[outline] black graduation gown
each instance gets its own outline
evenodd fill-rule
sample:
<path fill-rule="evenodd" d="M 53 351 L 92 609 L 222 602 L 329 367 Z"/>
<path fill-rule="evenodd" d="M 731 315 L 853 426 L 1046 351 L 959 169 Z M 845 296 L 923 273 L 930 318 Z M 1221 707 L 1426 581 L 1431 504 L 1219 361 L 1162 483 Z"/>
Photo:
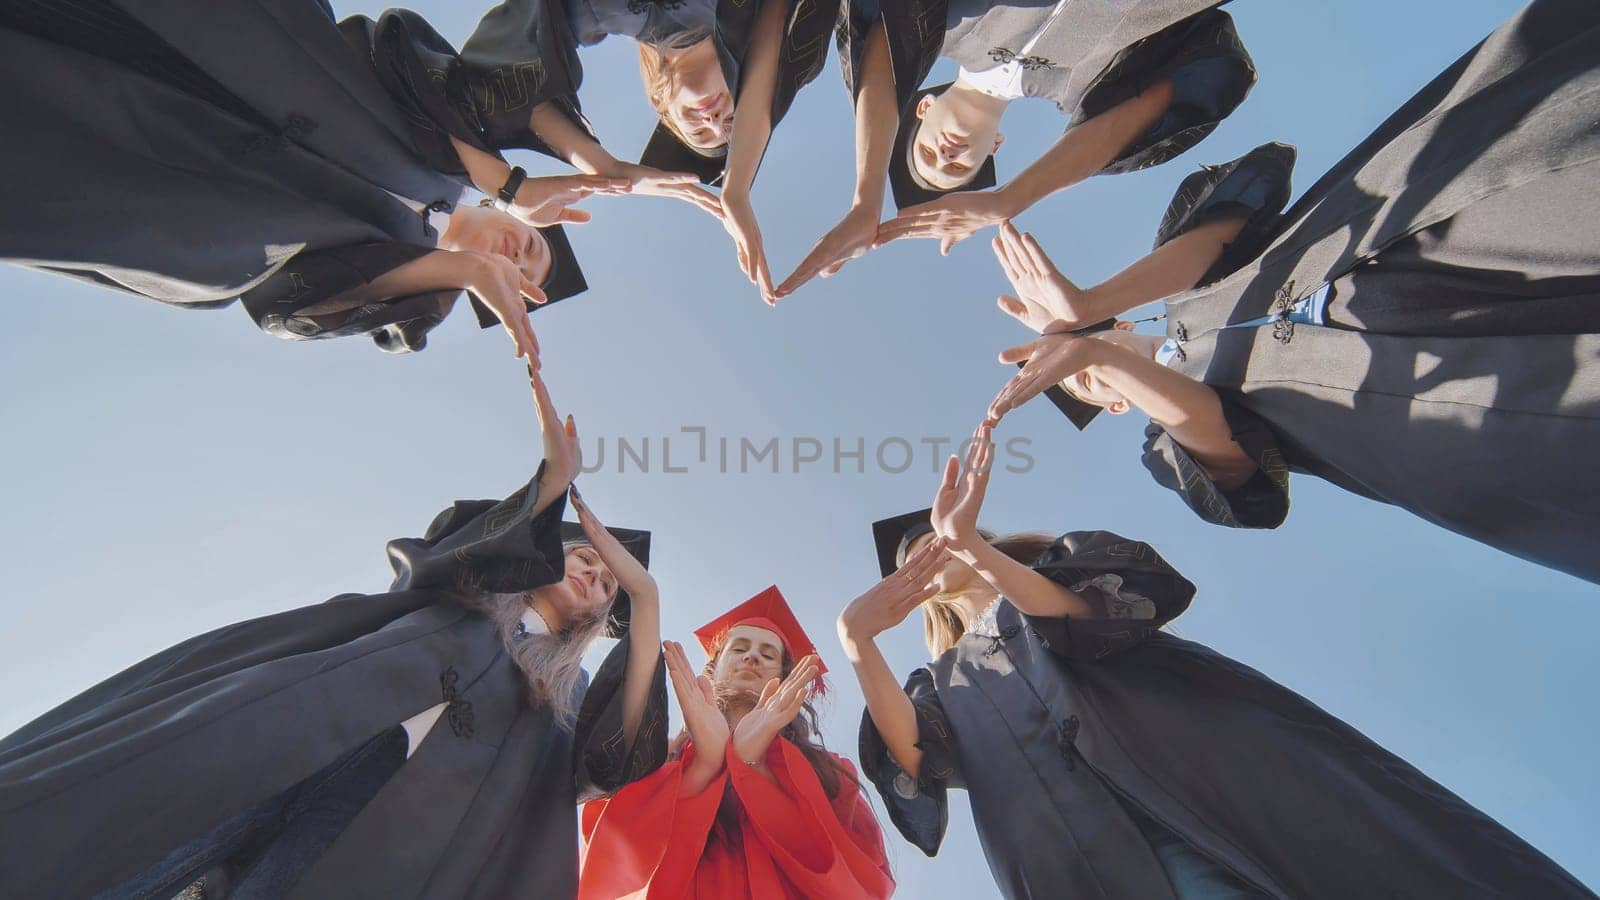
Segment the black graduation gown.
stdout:
<path fill-rule="evenodd" d="M 1070 83 L 1050 95 L 1069 117 L 1068 129 L 1139 94 L 1153 83 L 1165 79 L 1174 82 L 1174 98 L 1166 113 L 1143 135 L 1137 138 L 1098 174 L 1131 172 L 1165 162 L 1197 144 L 1240 104 L 1255 82 L 1255 69 L 1227 14 L 1216 9 L 1216 0 L 1162 0 L 1140 3 L 1137 13 L 1124 16 L 1113 31 L 1102 36 L 1083 59 L 1061 60 L 1056 68 L 1071 73 Z M 860 69 L 871 27 L 880 19 L 884 22 L 895 86 L 897 107 L 903 117 L 911 114 L 911 101 L 941 55 L 947 55 L 949 0 L 850 0 L 839 16 L 836 39 L 845 86 L 855 101 L 861 88 Z M 1012 4 L 998 3 L 997 13 Z"/>
<path fill-rule="evenodd" d="M 570 92 L 558 50 L 569 41 L 557 6 L 511 0 L 490 12 L 460 56 L 415 14 L 402 11 L 338 23 L 320 0 L 215 0 L 200 14 L 185 0 L 13 0 L 0 6 L 0 69 L 9 88 L 0 94 L 0 117 L 9 127 L 0 149 L 8 201 L 0 215 L 0 257 L 189 308 L 217 308 L 240 298 L 259 327 L 284 338 L 312 338 L 369 332 L 385 350 L 419 349 L 460 292 L 451 290 L 303 313 L 436 248 L 437 234 L 403 198 L 440 211 L 450 211 L 470 182 L 447 139 L 451 134 L 485 150 L 537 144 L 526 131 L 531 104 L 547 93 Z"/>
<path fill-rule="evenodd" d="M 560 519 L 564 500 L 534 516 L 537 479 L 502 501 L 460 501 L 436 517 L 423 538 L 394 540 L 387 547 L 397 578 L 387 594 L 344 594 L 323 603 L 232 625 L 182 643 L 98 684 L 0 742 L 0 896 L 83 897 L 117 886 L 232 815 L 282 792 L 370 738 L 443 701 L 450 705 L 417 749 L 295 886 L 296 897 L 575 897 L 578 854 L 575 804 L 646 775 L 664 762 L 667 747 L 664 669 L 659 662 L 645 715 L 631 749 L 623 744 L 620 691 L 630 642 L 618 642 L 585 692 L 574 734 L 528 703 L 526 680 L 508 657 L 495 625 L 450 598 L 464 583 L 503 593 L 530 589 L 562 578 Z"/>
<path fill-rule="evenodd" d="M 867 714 L 861 727 L 861 763 L 902 835 L 930 856 L 937 853 L 947 824 L 947 790 L 967 789 L 981 843 L 1003 897 L 1058 897 L 1156 900 L 1178 896 L 1131 810 L 1158 823 L 1265 896 L 1278 898 L 1435 897 L 1594 897 L 1581 884 L 1514 834 L 1333 716 L 1247 666 L 1157 628 L 1186 609 L 1195 589 L 1148 545 L 1105 532 L 1077 532 L 1064 535 L 1032 568 L 1067 587 L 1109 572 L 1157 608 L 1154 620 L 1029 617 L 1001 599 L 990 634 L 970 632 L 934 662 L 910 675 L 905 689 L 916 708 L 922 763 L 915 780 L 897 767 Z"/>
<path fill-rule="evenodd" d="M 1600 483 L 1593 471 L 1600 452 L 1600 198 L 1600 50 L 1600 6 L 1581 0 L 1537 0 L 1424 88 L 1281 216 L 1274 215 L 1288 192 L 1283 152 L 1251 155 L 1261 165 L 1216 167 L 1184 183 L 1157 243 L 1234 205 L 1253 213 L 1251 223 L 1195 289 L 1167 298 L 1168 335 L 1181 346 L 1172 368 L 1216 387 L 1235 438 L 1259 466 L 1244 488 L 1222 492 L 1171 435 L 1152 425 L 1143 457 L 1148 469 L 1208 522 L 1236 527 L 1276 527 L 1288 513 L 1288 471 L 1307 472 L 1523 558 L 1600 582 Z M 1266 316 L 1331 283 L 1327 325 L 1280 321 L 1245 327 L 1222 327 Z M 1232 190 L 1249 180 L 1257 183 L 1242 206 Z M 1278 206 L 1262 209 L 1267 194 L 1276 194 Z"/>

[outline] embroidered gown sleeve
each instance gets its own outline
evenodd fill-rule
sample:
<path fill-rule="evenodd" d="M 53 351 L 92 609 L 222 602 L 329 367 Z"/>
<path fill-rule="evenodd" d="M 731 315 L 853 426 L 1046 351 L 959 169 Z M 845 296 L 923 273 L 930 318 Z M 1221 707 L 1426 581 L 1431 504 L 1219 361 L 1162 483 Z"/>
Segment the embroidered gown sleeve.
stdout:
<path fill-rule="evenodd" d="M 1111 174 L 1140 170 L 1170 160 L 1201 141 L 1242 102 L 1255 81 L 1256 70 L 1228 15 L 1214 8 L 1187 18 L 1131 46 L 1118 55 L 1090 89 L 1072 116 L 1072 125 L 1079 124 L 1135 96 L 1159 81 L 1170 80 L 1175 90 L 1167 111 L 1155 125 L 1128 147 L 1100 173 Z"/>
<path fill-rule="evenodd" d="M 926 667 L 912 671 L 903 689 L 913 703 L 918 729 L 917 747 L 923 752 L 919 772 L 915 778 L 904 771 L 889 752 L 869 713 L 864 713 L 859 738 L 859 751 L 862 769 L 881 797 L 892 822 L 904 838 L 930 856 L 937 854 L 948 824 L 947 789 L 964 787 L 952 731 L 936 690 L 932 672 Z"/>
<path fill-rule="evenodd" d="M 1285 519 L 1289 511 L 1288 478 L 1289 470 L 1275 435 L 1267 423 L 1219 391 L 1224 416 L 1234 440 L 1256 465 L 1248 481 L 1236 488 L 1225 489 L 1217 485 L 1196 459 L 1164 429 L 1153 423 L 1147 426 L 1142 462 L 1158 483 L 1177 493 L 1196 514 L 1209 523 L 1238 528 L 1277 528 Z"/>
<path fill-rule="evenodd" d="M 1088 599 L 1096 613 L 1091 619 L 1023 615 L 1050 651 L 1069 660 L 1099 660 L 1139 644 L 1188 607 L 1196 587 L 1168 564 L 1150 545 L 1104 531 L 1063 534 L 1032 566 L 1035 571 Z"/>
<path fill-rule="evenodd" d="M 622 690 L 632 643 L 625 634 L 610 651 L 585 692 L 575 730 L 574 747 L 575 778 L 581 803 L 619 790 L 658 770 L 668 758 L 668 712 L 664 659 L 658 656 L 647 701 L 632 746 L 628 745 L 623 726 Z"/>
<path fill-rule="evenodd" d="M 453 137 L 492 155 L 513 147 L 554 154 L 530 129 L 531 111 L 541 103 L 554 102 L 577 126 L 593 135 L 578 106 L 577 91 L 582 75 L 575 40 L 567 24 L 563 5 L 555 0 L 507 0 L 486 13 L 459 53 L 419 15 L 407 10 L 388 10 L 375 21 L 357 15 L 339 25 L 349 44 L 368 55 L 383 87 L 405 112 L 417 147 L 431 167 L 471 184 L 449 139 Z"/>

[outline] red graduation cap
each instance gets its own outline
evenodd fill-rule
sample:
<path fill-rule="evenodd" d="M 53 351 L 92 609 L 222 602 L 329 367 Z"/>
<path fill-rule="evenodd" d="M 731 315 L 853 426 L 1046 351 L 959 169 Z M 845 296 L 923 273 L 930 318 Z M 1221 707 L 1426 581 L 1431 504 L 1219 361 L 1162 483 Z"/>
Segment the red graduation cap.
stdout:
<path fill-rule="evenodd" d="M 828 671 L 812 642 L 796 618 L 781 591 L 774 584 L 719 617 L 695 630 L 694 635 L 709 656 L 727 632 L 741 624 L 765 629 L 777 634 L 796 663 L 807 655 L 817 655 L 819 671 L 812 690 L 819 693 L 825 690 L 822 677 Z"/>

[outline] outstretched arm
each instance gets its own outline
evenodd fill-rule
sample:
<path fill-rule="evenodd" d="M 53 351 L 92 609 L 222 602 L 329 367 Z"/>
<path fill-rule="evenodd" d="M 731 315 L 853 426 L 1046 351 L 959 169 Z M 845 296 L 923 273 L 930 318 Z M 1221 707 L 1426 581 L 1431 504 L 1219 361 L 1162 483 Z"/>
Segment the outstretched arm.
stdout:
<path fill-rule="evenodd" d="M 723 223 L 734 243 L 740 267 L 769 304 L 776 300 L 759 227 L 750 199 L 749 193 L 773 130 L 772 106 L 776 90 L 784 27 L 791 8 L 790 0 L 765 0 L 757 16 L 738 91 L 738 102 L 725 171 L 722 195 Z"/>
<path fill-rule="evenodd" d="M 898 124 L 894 80 L 884 22 L 880 17 L 868 34 L 860 68 L 861 86 L 855 106 L 855 186 L 851 206 L 839 224 L 820 240 L 796 269 L 777 289 L 777 296 L 781 298 L 792 293 L 814 277 L 831 277 L 847 262 L 865 253 L 875 239 L 881 215 L 890 157 Z"/>

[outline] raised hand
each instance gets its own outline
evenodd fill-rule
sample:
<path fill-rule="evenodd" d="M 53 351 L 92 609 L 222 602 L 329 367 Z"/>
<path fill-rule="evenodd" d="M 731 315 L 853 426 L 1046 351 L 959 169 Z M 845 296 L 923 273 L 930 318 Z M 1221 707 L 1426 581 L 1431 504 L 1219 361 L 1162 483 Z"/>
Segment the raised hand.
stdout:
<path fill-rule="evenodd" d="M 1046 334 L 1070 331 L 1098 321 L 1090 308 L 1089 293 L 1077 287 L 1058 270 L 1031 234 L 1021 234 L 1009 220 L 1001 223 L 998 236 L 992 240 L 993 251 L 1004 273 L 1016 292 L 1016 296 L 1004 295 L 997 300 L 1000 308 L 1037 333 Z"/>
<path fill-rule="evenodd" d="M 629 179 L 586 174 L 571 174 L 558 176 L 529 177 L 522 182 L 515 195 L 515 202 L 506 208 L 509 213 L 525 223 L 538 227 L 568 223 L 586 223 L 592 218 L 586 211 L 568 208 L 573 204 L 593 194 L 612 195 L 629 193 L 631 186 Z"/>
<path fill-rule="evenodd" d="M 945 562 L 945 542 L 936 536 L 910 556 L 902 566 L 851 602 L 840 615 L 837 623 L 840 639 L 848 644 L 871 640 L 883 632 L 901 624 L 912 610 L 934 594 L 937 589 L 932 580 Z"/>
<path fill-rule="evenodd" d="M 694 673 L 681 644 L 669 641 L 663 644 L 666 667 L 688 731 L 697 748 L 695 760 L 713 773 L 722 769 L 723 754 L 730 732 L 725 715 L 717 703 L 714 685 L 708 677 Z"/>
<path fill-rule="evenodd" d="M 530 282 L 516 264 L 504 256 L 462 250 L 461 257 L 467 267 L 463 288 L 470 291 L 492 311 L 513 341 L 516 348 L 516 356 L 526 359 L 532 368 L 538 369 L 539 346 L 530 322 L 524 299 L 541 305 L 547 301 L 547 296 L 540 287 Z"/>
<path fill-rule="evenodd" d="M 988 419 L 996 423 L 1005 415 L 1052 386 L 1084 369 L 1090 362 L 1090 354 L 1103 344 L 1097 340 L 1068 333 L 1046 334 L 1029 343 L 1004 350 L 999 355 L 1000 363 L 1027 362 L 1006 384 L 988 407 Z"/>
<path fill-rule="evenodd" d="M 758 765 L 764 758 L 773 739 L 800 714 L 810 686 L 819 673 L 817 658 L 812 655 L 802 659 L 782 682 L 775 678 L 767 682 L 754 709 L 741 719 L 733 734 L 734 750 L 740 759 L 752 765 Z"/>
<path fill-rule="evenodd" d="M 848 262 L 863 255 L 873 246 L 878 234 L 880 209 L 855 205 L 835 227 L 822 237 L 792 273 L 776 290 L 776 297 L 784 298 L 815 277 L 827 278 L 835 274 Z"/>
<path fill-rule="evenodd" d="M 598 519 L 587 505 L 574 485 L 568 485 L 569 499 L 578 516 L 578 522 L 589 542 L 616 580 L 619 587 L 628 594 L 636 608 L 657 596 L 657 583 L 642 563 L 624 548 L 620 542 Z M 576 454 L 576 437 L 575 426 L 569 416 L 574 451 Z"/>
<path fill-rule="evenodd" d="M 605 168 L 604 175 L 628 179 L 633 194 L 670 198 L 690 203 L 720 219 L 722 215 L 722 204 L 717 195 L 701 186 L 696 176 L 689 173 L 671 173 L 629 162 L 617 161 Z"/>
<path fill-rule="evenodd" d="M 530 365 L 529 370 L 530 384 L 534 395 L 541 431 L 545 464 L 545 473 L 541 483 L 541 492 L 549 491 L 555 496 L 557 491 L 565 491 L 580 471 L 581 457 L 575 422 L 570 415 L 563 421 L 556 410 L 542 375 Z"/>
<path fill-rule="evenodd" d="M 950 193 L 938 199 L 906 208 L 894 218 L 880 224 L 873 247 L 904 238 L 932 238 L 940 240 L 940 253 L 947 256 L 953 246 L 982 228 L 1010 219 L 1017 212 L 1002 190 Z"/>
<path fill-rule="evenodd" d="M 961 547 L 978 538 L 978 517 L 985 496 L 993 459 L 992 424 L 985 420 L 973 433 L 965 463 L 965 473 L 954 454 L 947 462 L 941 483 L 934 499 L 931 520 L 935 533 L 953 547 Z"/>
<path fill-rule="evenodd" d="M 758 287 L 765 302 L 771 305 L 776 299 L 766 258 L 759 225 L 747 195 L 742 191 L 725 190 L 722 195 L 723 226 L 733 240 L 740 268 L 751 282 Z"/>

